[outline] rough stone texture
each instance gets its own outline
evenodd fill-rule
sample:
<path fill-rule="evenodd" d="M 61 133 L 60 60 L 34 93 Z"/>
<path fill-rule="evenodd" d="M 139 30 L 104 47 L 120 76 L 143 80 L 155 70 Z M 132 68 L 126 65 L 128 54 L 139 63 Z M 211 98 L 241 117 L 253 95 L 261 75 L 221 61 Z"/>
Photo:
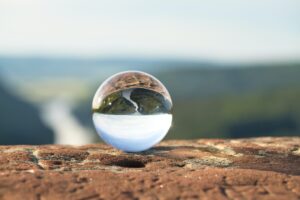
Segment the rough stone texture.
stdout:
<path fill-rule="evenodd" d="M 102 144 L 87 145 L 78 147 L 53 145 L 39 146 L 0 146 L 0 199 L 24 199 L 28 200 L 63 199 L 87 200 L 106 199 L 234 199 L 300 199 L 300 137 L 295 137 L 284 138 L 260 138 L 232 140 L 207 139 L 188 141 L 167 141 L 148 151 L 138 154 L 124 153 Z"/>

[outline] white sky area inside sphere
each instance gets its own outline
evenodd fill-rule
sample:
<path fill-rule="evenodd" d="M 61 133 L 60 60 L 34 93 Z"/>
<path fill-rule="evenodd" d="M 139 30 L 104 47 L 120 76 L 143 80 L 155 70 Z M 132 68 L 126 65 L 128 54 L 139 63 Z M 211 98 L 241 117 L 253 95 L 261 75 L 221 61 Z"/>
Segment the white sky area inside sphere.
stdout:
<path fill-rule="evenodd" d="M 155 57 L 172 57 L 181 58 L 210 59 L 234 61 L 263 60 L 291 60 L 300 59 L 300 0 L 254 0 L 250 1 L 234 0 L 153 0 L 149 1 L 133 0 L 112 0 L 108 1 L 98 0 L 0 0 L 0 55 L 41 55 L 64 56 L 132 56 Z"/>
<path fill-rule="evenodd" d="M 103 140 L 117 148 L 122 150 L 131 152 L 142 151 L 148 149 L 159 142 L 164 138 L 168 131 L 171 126 L 172 120 L 172 114 L 164 114 L 142 115 L 111 115 L 107 114 L 93 113 L 93 121 L 97 131 Z"/>

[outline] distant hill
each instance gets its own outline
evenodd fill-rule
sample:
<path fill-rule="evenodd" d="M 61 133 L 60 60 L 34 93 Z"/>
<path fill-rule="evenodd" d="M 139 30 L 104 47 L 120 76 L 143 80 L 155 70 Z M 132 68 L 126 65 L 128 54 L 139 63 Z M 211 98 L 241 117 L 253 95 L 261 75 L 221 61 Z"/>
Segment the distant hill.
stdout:
<path fill-rule="evenodd" d="M 256 93 L 259 91 L 268 91 L 274 89 L 300 86 L 300 63 L 298 64 L 291 64 L 259 65 L 245 66 L 241 68 L 228 66 L 225 68 L 216 68 L 218 67 L 211 68 L 207 67 L 197 68 L 187 68 L 183 67 L 155 74 L 167 87 L 175 98 L 184 99 L 192 97 L 211 98 L 225 95 L 234 94 L 240 95 L 244 94 L 248 94 L 252 92 Z"/>
<path fill-rule="evenodd" d="M 255 65 L 242 68 L 235 67 L 219 68 L 176 68 L 172 70 L 167 70 L 155 74 L 168 88 L 173 98 L 174 104 L 174 122 L 168 138 L 188 138 L 211 137 L 242 137 L 279 135 L 300 135 L 300 64 L 293 64 L 291 65 L 269 65 L 265 66 Z M 81 103 L 75 111 L 76 115 L 87 125 L 93 127 L 90 118 L 90 110 L 93 94 L 90 94 L 85 101 Z"/>
<path fill-rule="evenodd" d="M 80 78 L 80 80 L 91 81 L 98 81 L 103 79 L 110 75 L 121 71 L 130 70 L 140 70 L 152 73 L 158 71 L 172 69 L 177 66 L 195 67 L 212 65 L 207 62 L 190 61 L 171 59 L 158 59 L 136 58 L 71 58 L 62 58 L 40 57 L 0 57 L 0 70 L 8 79 L 12 79 L 17 82 L 32 81 L 47 79 L 73 78 Z"/>
<path fill-rule="evenodd" d="M 49 144 L 54 142 L 54 137 L 53 132 L 49 128 L 45 127 L 39 117 L 39 111 L 32 105 L 26 102 L 11 94 L 2 86 L 0 81 L 0 136 L 0 145 L 17 144 Z"/>
<path fill-rule="evenodd" d="M 74 112 L 84 125 L 93 128 L 91 117 L 91 103 L 95 90 L 104 79 L 117 72 L 133 69 L 146 71 L 154 75 L 165 84 L 171 94 L 174 104 L 174 122 L 168 138 L 229 137 L 243 137 L 277 135 L 300 135 L 300 63 L 276 63 L 254 64 L 219 64 L 206 62 L 159 59 L 118 59 L 114 58 L 102 59 L 45 58 L 0 58 L 0 72 L 6 75 L 6 79 L 12 79 L 22 88 L 32 88 L 30 95 L 34 97 L 32 90 L 39 94 L 46 93 L 51 93 L 53 97 L 60 92 L 73 94 L 82 93 Z M 34 117 L 36 119 L 36 108 L 30 107 Z M 31 87 L 24 87 L 25 83 L 31 83 Z M 2 114 L 0 119 L 5 118 L 7 114 Z M 83 82 L 88 83 L 82 88 Z M 27 125 L 23 123 L 20 127 Z"/>

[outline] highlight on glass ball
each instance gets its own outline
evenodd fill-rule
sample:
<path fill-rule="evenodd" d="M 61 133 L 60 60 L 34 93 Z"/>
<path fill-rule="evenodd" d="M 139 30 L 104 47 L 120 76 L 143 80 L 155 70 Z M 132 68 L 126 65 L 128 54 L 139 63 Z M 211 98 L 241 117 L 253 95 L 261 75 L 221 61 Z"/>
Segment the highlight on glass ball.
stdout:
<path fill-rule="evenodd" d="M 135 71 L 126 71 L 114 75 L 104 81 L 95 94 L 92 105 L 93 113 L 93 121 L 97 132 L 104 141 L 116 148 L 128 152 L 137 152 L 146 150 L 158 143 L 165 137 L 171 126 L 172 122 L 172 101 L 169 92 L 161 82 L 153 76 L 143 72 Z"/>

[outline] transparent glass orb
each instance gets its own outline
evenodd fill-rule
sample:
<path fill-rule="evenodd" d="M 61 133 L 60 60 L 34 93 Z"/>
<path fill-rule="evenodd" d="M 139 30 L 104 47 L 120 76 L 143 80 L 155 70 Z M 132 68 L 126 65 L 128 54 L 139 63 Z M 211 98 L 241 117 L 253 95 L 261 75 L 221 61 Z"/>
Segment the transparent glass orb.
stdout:
<path fill-rule="evenodd" d="M 172 101 L 169 93 L 163 84 L 156 78 L 146 73 L 137 71 L 126 71 L 114 75 L 104 81 L 95 94 L 92 105 L 93 113 L 93 121 L 97 132 L 105 142 L 121 150 L 128 152 L 136 152 L 148 149 L 162 140 L 166 135 L 172 123 Z"/>

